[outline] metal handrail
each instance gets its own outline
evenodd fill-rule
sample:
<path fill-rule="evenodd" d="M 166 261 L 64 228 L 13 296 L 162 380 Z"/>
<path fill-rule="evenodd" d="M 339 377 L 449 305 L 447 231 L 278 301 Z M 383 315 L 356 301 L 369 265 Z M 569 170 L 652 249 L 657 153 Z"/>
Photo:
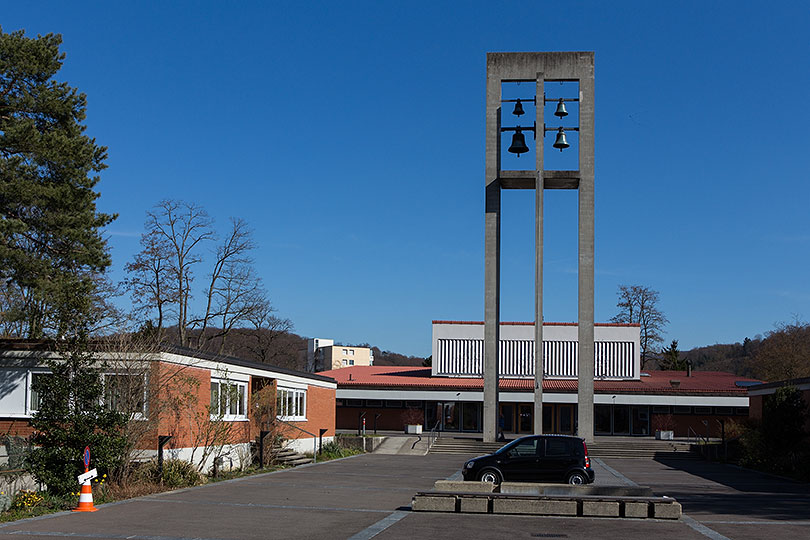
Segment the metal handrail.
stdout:
<path fill-rule="evenodd" d="M 301 432 L 313 437 L 313 463 L 317 463 L 317 448 L 318 440 L 317 436 L 313 433 L 307 431 L 291 423 L 285 421 L 278 418 L 274 418 L 273 422 L 281 423 L 293 428 Z"/>
<path fill-rule="evenodd" d="M 428 447 L 428 452 L 437 439 L 439 435 L 438 428 L 442 419 L 439 419 L 429 433 L 428 440 Z"/>
<path fill-rule="evenodd" d="M 692 443 L 692 438 L 694 435 L 694 444 L 699 444 L 701 440 L 706 444 L 710 443 L 708 437 L 701 436 L 694 430 L 689 425 L 687 435 L 687 442 Z"/>

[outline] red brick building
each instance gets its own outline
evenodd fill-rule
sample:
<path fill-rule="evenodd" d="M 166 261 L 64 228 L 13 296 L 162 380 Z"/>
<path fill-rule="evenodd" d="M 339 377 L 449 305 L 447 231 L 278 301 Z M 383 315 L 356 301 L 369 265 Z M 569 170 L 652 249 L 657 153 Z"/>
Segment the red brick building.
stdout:
<path fill-rule="evenodd" d="M 165 447 L 168 456 L 203 463 L 206 469 L 218 458 L 226 468 L 250 457 L 250 444 L 264 430 L 284 438 L 286 445 L 302 452 L 313 452 L 320 441 L 327 442 L 334 438 L 336 381 L 328 377 L 190 349 L 167 346 L 150 353 L 119 352 L 107 347 L 98 347 L 94 355 L 104 366 L 105 401 L 111 406 L 130 415 L 129 429 L 133 431 L 140 451 L 137 457 L 147 458 L 156 454 L 159 434 L 173 436 Z M 33 383 L 37 377 L 47 377 L 49 373 L 45 359 L 58 357 L 39 342 L 15 340 L 0 342 L 0 433 L 27 437 L 32 434 L 30 420 L 40 400 Z"/>
<path fill-rule="evenodd" d="M 653 436 L 657 430 L 672 431 L 678 437 L 693 435 L 719 437 L 724 422 L 747 419 L 749 405 L 748 386 L 759 382 L 729 373 L 689 371 L 642 371 L 640 366 L 638 325 L 597 324 L 595 329 L 594 432 L 598 435 Z M 483 322 L 433 321 L 432 365 L 428 367 L 349 367 L 320 373 L 337 380 L 337 429 L 357 429 L 365 418 L 367 428 L 402 430 L 405 423 L 421 416 L 424 429 L 481 433 L 483 405 Z M 501 323 L 499 370 L 499 418 L 503 432 L 519 434 L 531 433 L 534 426 L 534 354 L 533 323 Z M 544 323 L 543 427 L 545 432 L 573 434 L 577 432 L 577 373 L 578 359 L 577 328 L 575 323 Z"/>

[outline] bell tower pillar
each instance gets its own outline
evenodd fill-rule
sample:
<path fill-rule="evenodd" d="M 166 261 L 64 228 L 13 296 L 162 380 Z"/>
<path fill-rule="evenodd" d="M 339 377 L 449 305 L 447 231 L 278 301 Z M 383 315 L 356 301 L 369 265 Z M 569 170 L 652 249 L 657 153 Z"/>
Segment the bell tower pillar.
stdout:
<path fill-rule="evenodd" d="M 487 70 L 485 189 L 485 296 L 483 437 L 485 442 L 493 442 L 498 438 L 499 422 L 500 295 L 500 226 L 502 189 L 535 189 L 535 331 L 534 434 L 543 433 L 543 380 L 545 371 L 543 357 L 543 194 L 545 189 L 577 189 L 579 194 L 578 213 L 578 400 L 577 433 L 589 442 L 593 439 L 594 317 L 594 56 L 592 52 L 529 52 L 525 53 L 487 53 Z M 504 126 L 502 107 L 502 84 L 511 82 L 526 82 L 533 89 L 536 114 L 533 128 Z M 544 111 L 546 103 L 544 87 L 547 81 L 578 82 L 579 94 L 576 98 L 555 101 L 558 107 L 556 114 L 562 120 L 565 101 L 579 102 L 579 127 L 546 126 Z M 544 138 L 547 130 L 557 135 L 553 148 L 563 150 L 569 147 L 564 130 L 578 131 L 578 168 L 574 170 L 546 170 L 544 162 Z M 530 151 L 525 142 L 525 131 L 534 131 L 535 170 L 502 170 L 502 133 L 514 132 L 509 151 L 519 154 Z"/>

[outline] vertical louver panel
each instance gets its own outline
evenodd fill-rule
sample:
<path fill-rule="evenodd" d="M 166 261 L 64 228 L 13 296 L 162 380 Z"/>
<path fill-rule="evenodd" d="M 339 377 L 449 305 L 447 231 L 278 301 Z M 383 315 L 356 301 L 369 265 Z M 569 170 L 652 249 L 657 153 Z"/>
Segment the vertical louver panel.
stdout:
<path fill-rule="evenodd" d="M 437 374 L 445 376 L 480 377 L 483 372 L 483 339 L 437 339 L 437 358 L 433 358 Z M 634 377 L 634 342 L 595 342 L 595 378 L 625 379 Z M 499 345 L 499 371 L 501 377 L 534 377 L 535 346 L 533 340 L 502 340 Z M 578 377 L 578 343 L 574 341 L 544 341 L 544 359 L 545 377 L 574 378 Z"/>

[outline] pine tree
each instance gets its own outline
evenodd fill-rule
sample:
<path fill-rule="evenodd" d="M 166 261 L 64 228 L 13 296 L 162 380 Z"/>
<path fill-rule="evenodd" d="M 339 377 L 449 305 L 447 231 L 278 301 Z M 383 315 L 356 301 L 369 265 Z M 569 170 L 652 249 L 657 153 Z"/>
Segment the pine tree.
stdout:
<path fill-rule="evenodd" d="M 112 470 L 124 458 L 121 428 L 127 417 L 104 406 L 102 367 L 87 351 L 89 333 L 99 315 L 96 279 L 111 263 L 101 229 L 115 218 L 96 211 L 98 173 L 105 168 L 106 149 L 84 134 L 86 96 L 67 84 L 53 80 L 65 57 L 59 50 L 62 36 L 50 34 L 28 39 L 21 30 L 7 34 L 0 29 L 0 277 L 4 285 L 0 290 L 0 321 L 7 337 L 52 338 L 51 350 L 58 354 L 47 361 L 52 374 L 38 378 L 33 388 L 41 399 L 32 420 L 35 449 L 28 458 L 27 468 L 54 493 L 64 495 L 77 489 L 76 475 L 82 471 L 82 449 L 90 445 L 92 464 L 102 470 Z"/>
<path fill-rule="evenodd" d="M 61 67 L 65 55 L 59 51 L 62 36 L 51 34 L 28 39 L 22 30 L 6 34 L 0 29 L 0 275 L 5 285 L 1 290 L 5 335 L 35 338 L 76 333 L 76 327 L 89 325 L 93 275 L 104 271 L 111 262 L 100 229 L 112 221 L 114 216 L 96 212 L 98 173 L 105 168 L 106 149 L 84 134 L 86 96 L 67 84 L 53 79 Z"/>

